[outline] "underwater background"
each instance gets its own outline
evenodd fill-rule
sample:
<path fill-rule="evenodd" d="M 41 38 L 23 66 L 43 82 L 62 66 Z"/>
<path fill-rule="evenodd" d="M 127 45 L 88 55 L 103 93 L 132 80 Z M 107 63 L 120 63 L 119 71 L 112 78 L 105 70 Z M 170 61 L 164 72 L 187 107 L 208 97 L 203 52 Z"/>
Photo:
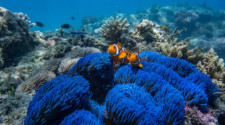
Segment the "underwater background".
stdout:
<path fill-rule="evenodd" d="M 33 31 L 37 30 L 44 31 L 55 31 L 56 28 L 60 28 L 61 24 L 67 23 L 71 24 L 75 28 L 80 28 L 82 24 L 82 18 L 87 17 L 93 16 L 98 17 L 102 17 L 107 16 L 107 17 L 115 15 L 117 13 L 124 13 L 128 14 L 131 13 L 135 13 L 138 11 L 149 8 L 153 5 L 158 5 L 163 6 L 170 5 L 178 3 L 184 3 L 184 2 L 195 5 L 201 5 L 205 4 L 217 10 L 221 9 L 225 9 L 224 4 L 225 4 L 223 0 L 166 0 L 111 0 L 100 0 L 94 1 L 88 0 L 84 1 L 78 0 L 64 0 L 66 1 L 58 0 L 31 0 L 33 1 L 28 0 L 24 0 L 20 1 L 16 0 L 1 0 L 0 3 L 1 6 L 6 8 L 13 12 L 22 12 L 29 15 L 31 21 L 35 22 L 40 21 L 45 24 L 45 28 L 39 28 L 35 27 L 30 30 L 34 30 Z M 71 20 L 71 16 L 75 18 L 74 20 Z"/>
<path fill-rule="evenodd" d="M 94 1 L 64 0 L 0 0 L 0 125 L 49 125 L 53 124 L 66 125 L 80 124 L 103 125 L 125 124 L 172 125 L 225 125 L 225 2 L 221 0 L 98 0 Z"/>

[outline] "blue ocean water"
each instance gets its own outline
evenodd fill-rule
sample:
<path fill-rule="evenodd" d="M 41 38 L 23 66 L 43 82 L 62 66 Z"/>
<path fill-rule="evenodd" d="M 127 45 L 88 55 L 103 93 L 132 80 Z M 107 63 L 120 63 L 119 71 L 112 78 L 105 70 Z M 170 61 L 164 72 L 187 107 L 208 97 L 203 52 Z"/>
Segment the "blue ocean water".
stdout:
<path fill-rule="evenodd" d="M 127 13 L 135 13 L 136 11 L 148 8 L 155 4 L 160 6 L 171 5 L 171 4 L 185 2 L 196 5 L 205 4 L 216 9 L 225 9 L 225 2 L 222 0 L 165 0 L 94 0 L 96 1 L 90 0 L 0 0 L 0 5 L 8 9 L 13 12 L 22 12 L 29 15 L 31 21 L 34 22 L 38 21 L 42 22 L 45 26 L 44 28 L 35 27 L 30 30 L 34 30 L 49 31 L 47 30 L 55 31 L 55 29 L 60 28 L 61 25 L 67 23 L 71 24 L 75 28 L 81 27 L 81 20 L 83 17 L 92 16 L 98 17 L 105 16 L 113 16 L 116 12 Z M 74 18 L 74 20 L 71 19 L 72 15 Z"/>

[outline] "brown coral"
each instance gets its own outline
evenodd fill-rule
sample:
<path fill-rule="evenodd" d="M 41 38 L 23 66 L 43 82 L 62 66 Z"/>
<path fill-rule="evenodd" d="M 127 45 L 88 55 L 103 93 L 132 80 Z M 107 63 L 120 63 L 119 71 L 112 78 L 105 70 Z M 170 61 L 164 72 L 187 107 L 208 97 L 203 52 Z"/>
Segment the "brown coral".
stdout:
<path fill-rule="evenodd" d="M 70 68 L 80 59 L 78 58 L 73 59 L 67 58 L 66 58 L 62 60 L 59 66 L 58 70 L 58 74 L 63 74 L 67 73 Z"/>
<path fill-rule="evenodd" d="M 115 42 L 120 41 L 120 37 L 125 33 L 125 34 L 128 33 L 128 28 L 130 24 L 129 24 L 127 19 L 123 19 L 117 16 L 116 18 L 110 17 L 112 18 L 107 19 L 103 25 L 101 26 L 100 35 L 106 39 L 107 40 L 112 41 L 110 42 Z"/>
<path fill-rule="evenodd" d="M 46 82 L 50 80 L 55 77 L 57 76 L 52 72 L 50 71 L 44 71 L 42 72 L 41 72 L 33 76 L 32 76 L 25 81 L 21 84 L 18 86 L 17 91 L 20 92 L 25 92 L 29 93 L 34 92 L 42 85 Z"/>
<path fill-rule="evenodd" d="M 179 30 L 176 28 L 170 35 L 168 28 L 164 26 L 160 26 L 152 22 L 147 20 L 143 20 L 137 27 L 133 32 L 134 38 L 138 41 L 138 45 L 137 45 L 140 51 L 149 51 L 149 50 L 158 52 L 171 57 L 176 57 L 184 59 L 195 64 L 199 61 L 203 59 L 204 55 L 203 51 L 197 48 L 191 48 L 189 44 L 189 37 L 184 40 L 180 40 L 174 37 L 178 35 L 179 35 L 184 32 L 185 32 L 185 29 Z"/>
<path fill-rule="evenodd" d="M 207 74 L 211 77 L 218 87 L 223 88 L 224 86 L 225 78 L 224 80 L 225 76 L 225 70 L 224 63 L 223 59 L 219 58 L 219 57 L 215 52 L 213 48 L 209 48 L 211 49 L 206 53 L 206 55 L 203 59 L 203 60 L 198 62 L 196 66 L 197 66 L 200 71 L 206 74 Z"/>

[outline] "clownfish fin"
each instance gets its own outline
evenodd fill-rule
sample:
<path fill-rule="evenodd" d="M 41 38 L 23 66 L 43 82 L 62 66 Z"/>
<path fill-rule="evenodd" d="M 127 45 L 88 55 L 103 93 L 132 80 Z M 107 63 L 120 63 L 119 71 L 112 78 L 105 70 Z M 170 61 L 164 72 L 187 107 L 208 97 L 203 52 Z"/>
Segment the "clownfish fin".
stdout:
<path fill-rule="evenodd" d="M 139 62 L 138 67 L 142 68 L 144 66 L 140 63 Z"/>
<path fill-rule="evenodd" d="M 119 57 L 119 58 L 123 58 L 126 57 L 127 54 L 125 52 L 121 51 L 120 50 Z"/>
<path fill-rule="evenodd" d="M 122 45 L 119 41 L 116 45 L 120 48 L 122 48 Z"/>
<path fill-rule="evenodd" d="M 125 49 L 125 52 L 128 53 L 129 56 L 131 53 L 131 51 L 127 49 Z"/>

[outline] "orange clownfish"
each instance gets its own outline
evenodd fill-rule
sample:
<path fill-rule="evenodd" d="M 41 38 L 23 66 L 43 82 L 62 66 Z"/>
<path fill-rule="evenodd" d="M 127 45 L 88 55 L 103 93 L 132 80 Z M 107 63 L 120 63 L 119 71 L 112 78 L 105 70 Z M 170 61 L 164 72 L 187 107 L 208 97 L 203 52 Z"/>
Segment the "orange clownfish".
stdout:
<path fill-rule="evenodd" d="M 138 53 L 132 53 L 129 57 L 130 65 L 131 63 L 132 67 L 137 67 L 142 68 L 143 66 L 140 62 L 139 51 L 136 52 Z"/>
<path fill-rule="evenodd" d="M 108 49 L 108 53 L 110 54 L 113 59 L 114 64 L 128 64 L 129 62 L 129 60 L 127 58 L 129 50 L 126 49 L 121 46 L 123 45 L 119 42 L 116 44 L 110 45 Z"/>

